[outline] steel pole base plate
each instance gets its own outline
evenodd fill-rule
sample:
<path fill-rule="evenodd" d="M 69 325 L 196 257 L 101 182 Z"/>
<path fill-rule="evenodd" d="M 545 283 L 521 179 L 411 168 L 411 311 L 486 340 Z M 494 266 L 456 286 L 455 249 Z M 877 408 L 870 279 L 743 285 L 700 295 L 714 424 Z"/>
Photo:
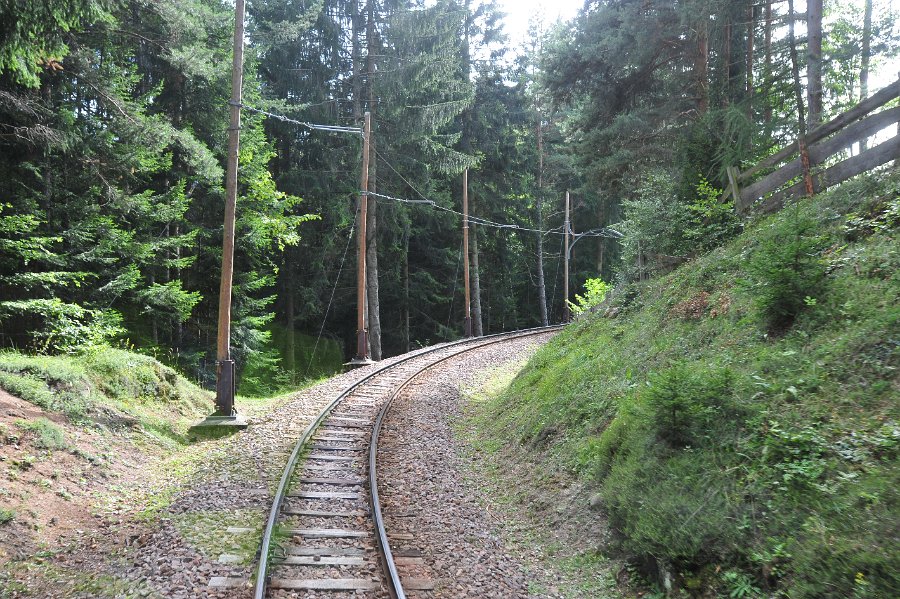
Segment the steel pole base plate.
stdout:
<path fill-rule="evenodd" d="M 349 362 L 344 364 L 345 370 L 350 370 L 371 365 L 377 363 L 374 361 L 367 357 L 356 357 Z"/>

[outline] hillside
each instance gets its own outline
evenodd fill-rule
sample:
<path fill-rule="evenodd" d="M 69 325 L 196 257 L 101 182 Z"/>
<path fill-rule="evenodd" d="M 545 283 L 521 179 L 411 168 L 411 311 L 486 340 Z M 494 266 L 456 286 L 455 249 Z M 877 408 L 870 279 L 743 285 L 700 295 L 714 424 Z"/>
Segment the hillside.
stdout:
<path fill-rule="evenodd" d="M 500 452 L 558 468 L 594 490 L 615 535 L 610 543 L 595 539 L 599 552 L 628 559 L 653 585 L 670 586 L 677 596 L 897 597 L 900 592 L 900 473 L 896 467 L 900 437 L 900 253 L 897 238 L 900 221 L 900 171 L 861 179 L 747 225 L 743 233 L 726 245 L 691 261 L 670 274 L 619 289 L 597 313 L 578 320 L 539 352 L 504 392 L 479 405 L 474 420 L 483 449 Z"/>
<path fill-rule="evenodd" d="M 211 395 L 154 359 L 125 350 L 95 347 L 75 355 L 37 356 L 10 351 L 0 352 L 0 458 L 3 474 L 0 484 L 0 557 L 0 596 L 17 588 L 6 585 L 11 569 L 29 567 L 71 543 L 75 546 L 94 534 L 113 536 L 125 515 L 133 515 L 165 500 L 179 475 L 178 468 L 165 461 L 189 448 L 188 427 L 212 410 Z"/>

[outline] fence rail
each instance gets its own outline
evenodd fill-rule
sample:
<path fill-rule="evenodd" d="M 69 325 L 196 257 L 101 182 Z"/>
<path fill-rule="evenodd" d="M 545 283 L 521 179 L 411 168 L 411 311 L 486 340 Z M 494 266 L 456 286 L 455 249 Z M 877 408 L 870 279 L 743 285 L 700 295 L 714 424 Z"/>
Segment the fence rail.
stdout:
<path fill-rule="evenodd" d="M 894 124 L 900 125 L 900 106 L 874 112 L 900 96 L 900 78 L 858 105 L 810 131 L 804 138 L 799 139 L 742 173 L 735 167 L 728 167 L 729 186 L 722 198 L 732 197 L 737 211 L 743 215 L 749 211 L 772 212 L 778 210 L 789 200 L 800 197 L 812 190 L 818 192 L 900 157 L 900 133 L 877 145 L 828 167 L 823 167 L 827 160 L 836 154 Z M 772 168 L 776 169 L 757 179 L 758 174 Z M 802 177 L 800 183 L 788 184 L 798 177 Z"/>

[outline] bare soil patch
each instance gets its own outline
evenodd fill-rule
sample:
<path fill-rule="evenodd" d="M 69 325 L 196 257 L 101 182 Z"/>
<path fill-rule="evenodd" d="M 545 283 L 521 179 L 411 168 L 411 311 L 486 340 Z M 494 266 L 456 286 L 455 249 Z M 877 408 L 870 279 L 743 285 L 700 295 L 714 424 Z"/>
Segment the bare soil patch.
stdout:
<path fill-rule="evenodd" d="M 91 530 L 97 529 L 103 517 L 115 517 L 115 507 L 108 511 L 103 509 L 105 497 L 112 487 L 123 484 L 134 484 L 140 478 L 144 465 L 161 453 L 147 444 L 140 447 L 134 443 L 131 433 L 96 427 L 73 426 L 64 416 L 49 412 L 0 390 L 0 497 L 3 509 L 11 512 L 10 520 L 0 526 L 0 561 L 22 560 L 77 540 Z M 45 429 L 55 436 L 50 439 L 41 436 Z"/>

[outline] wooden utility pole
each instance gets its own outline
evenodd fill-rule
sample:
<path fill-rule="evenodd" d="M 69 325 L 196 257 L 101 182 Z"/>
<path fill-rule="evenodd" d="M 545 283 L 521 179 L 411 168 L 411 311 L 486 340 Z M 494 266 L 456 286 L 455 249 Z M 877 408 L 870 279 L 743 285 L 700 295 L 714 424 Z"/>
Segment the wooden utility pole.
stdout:
<path fill-rule="evenodd" d="M 230 123 L 228 131 L 227 165 L 226 170 L 226 195 L 221 276 L 218 318 L 217 356 L 216 415 L 231 418 L 236 416 L 234 408 L 235 380 L 235 368 L 230 353 L 230 336 L 235 220 L 238 176 L 238 159 L 240 135 L 240 112 L 242 92 L 245 0 L 235 0 L 235 28 L 234 32 L 232 74 L 232 91 L 230 105 Z"/>
<path fill-rule="evenodd" d="M 564 282 L 563 289 L 564 293 L 563 310 L 563 321 L 567 323 L 570 319 L 569 298 L 569 269 L 570 247 L 569 234 L 570 236 L 570 195 L 568 191 L 566 192 L 565 207 L 564 234 Z"/>
<path fill-rule="evenodd" d="M 364 122 L 362 164 L 360 179 L 360 191 L 359 204 L 360 208 L 358 237 L 357 308 L 357 354 L 352 364 L 364 364 L 370 362 L 366 316 L 366 246 L 369 160 L 371 131 L 371 113 L 367 111 L 364 116 Z"/>
<path fill-rule="evenodd" d="M 468 203 L 468 169 L 465 169 L 463 176 L 463 230 L 464 276 L 465 298 L 465 337 L 472 337 L 472 327 L 470 285 L 469 256 L 469 240 L 468 236 L 469 230 Z"/>

